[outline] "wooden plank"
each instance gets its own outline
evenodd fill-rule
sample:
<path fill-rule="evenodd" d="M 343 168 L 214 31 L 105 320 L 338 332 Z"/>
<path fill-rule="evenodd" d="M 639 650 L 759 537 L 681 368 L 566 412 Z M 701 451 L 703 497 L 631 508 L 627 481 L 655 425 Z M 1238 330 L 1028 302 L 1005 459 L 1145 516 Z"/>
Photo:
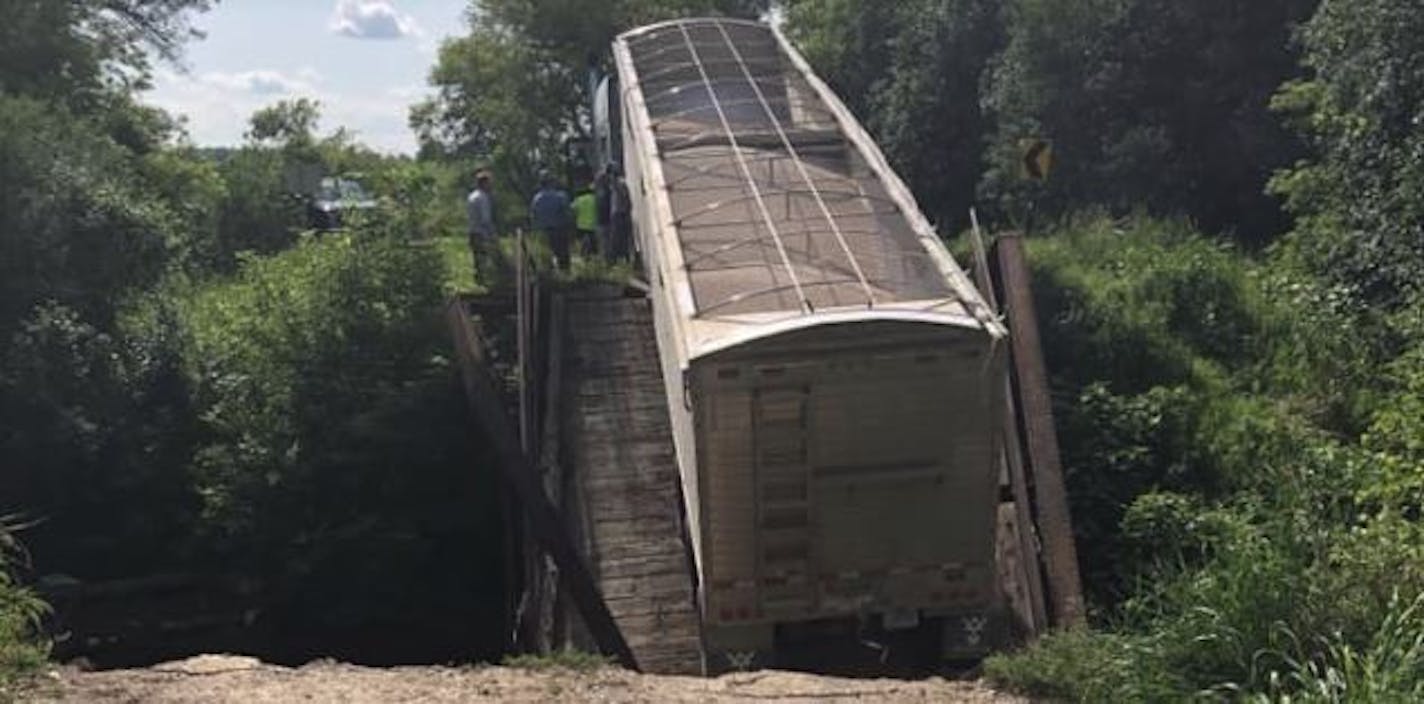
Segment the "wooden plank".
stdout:
<path fill-rule="evenodd" d="M 1020 558 L 1018 574 L 1027 604 L 1025 625 L 1031 637 L 1043 633 L 1048 625 L 1038 542 L 1032 515 L 1032 507 L 1023 459 L 1022 442 L 1018 429 L 1016 404 L 1011 384 L 1007 378 L 1004 383 L 1010 387 L 1006 397 L 1004 416 L 1003 457 L 1010 483 L 1014 507 L 1013 529 Z"/>
<path fill-rule="evenodd" d="M 564 484 L 559 401 L 562 390 L 562 361 L 564 298 L 555 292 L 549 297 L 546 333 L 547 344 L 543 349 L 544 373 L 538 377 L 543 380 L 539 390 L 543 397 L 538 427 L 541 435 L 539 459 L 544 475 L 545 490 L 552 504 L 559 507 L 561 516 L 568 517 Z M 559 608 L 560 602 L 566 600 L 559 581 L 546 574 L 545 596 L 540 609 L 542 623 L 548 623 L 548 631 L 543 638 L 551 650 L 560 648 L 566 641 L 565 609 Z"/>
<path fill-rule="evenodd" d="M 998 278 L 1008 314 L 1015 383 L 1027 453 L 1036 491 L 1035 513 L 1041 538 L 1055 626 L 1074 626 L 1084 624 L 1085 618 L 1081 582 L 1048 385 L 1031 286 L 1031 279 L 1021 235 L 1011 233 L 1000 237 L 995 245 Z"/>
<path fill-rule="evenodd" d="M 558 567 L 568 592 L 600 650 L 631 670 L 638 670 L 638 663 L 602 598 L 592 576 L 585 566 L 554 508 L 545 495 L 534 467 L 519 446 L 517 431 L 512 427 L 487 371 L 484 354 L 467 313 L 457 301 L 448 307 L 448 323 L 451 330 L 467 398 L 479 424 L 494 447 L 498 457 L 497 467 L 525 510 L 533 537 Z"/>
<path fill-rule="evenodd" d="M 1018 584 L 1004 584 L 1006 594 L 1017 604 L 1016 608 L 1030 637 L 1038 636 L 1048 625 L 1041 572 L 1027 479 L 1022 456 L 1022 439 L 1018 433 L 1017 413 L 1011 380 L 1006 377 L 1004 381 L 1006 387 L 1002 442 L 1004 472 L 1007 476 L 1013 499 L 1013 520 L 1000 520 L 999 525 L 1012 532 L 1012 551 L 1016 556 L 1014 568 L 1007 572 Z M 975 283 L 993 312 L 1000 311 L 983 237 L 976 211 L 970 208 L 972 228 L 970 232 L 974 255 Z"/>
<path fill-rule="evenodd" d="M 651 316 L 645 300 L 614 299 L 569 300 L 565 387 L 567 448 L 577 474 L 579 509 L 587 527 L 589 555 L 610 609 L 641 664 L 650 671 L 665 673 L 699 673 L 701 666 L 701 628 L 679 515 L 680 487 L 657 351 L 652 341 Z"/>

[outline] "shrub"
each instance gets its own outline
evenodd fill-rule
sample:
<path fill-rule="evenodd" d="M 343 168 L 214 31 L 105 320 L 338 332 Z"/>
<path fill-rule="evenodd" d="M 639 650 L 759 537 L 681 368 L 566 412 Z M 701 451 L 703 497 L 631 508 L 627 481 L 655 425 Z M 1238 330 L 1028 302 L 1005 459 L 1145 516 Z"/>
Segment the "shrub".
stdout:
<path fill-rule="evenodd" d="M 0 349 L 0 456 L 5 457 L 5 491 L 0 494 L 0 514 L 21 512 L 39 521 L 26 535 L 28 545 L 36 552 L 36 570 L 99 579 L 173 569 L 186 551 L 197 511 L 187 468 L 194 436 L 194 414 L 181 368 L 179 337 L 171 316 L 156 309 L 144 329 L 106 333 L 66 306 L 51 304 L 37 307 Z M 134 511 L 133 506 L 164 506 L 163 511 Z"/>
<path fill-rule="evenodd" d="M 606 656 L 574 649 L 562 649 L 543 655 L 523 654 L 504 658 L 502 664 L 507 667 L 538 671 L 558 669 L 585 672 L 613 666 L 614 661 Z"/>
<path fill-rule="evenodd" d="M 32 593 L 15 582 L 11 570 L 14 557 L 20 554 L 20 548 L 12 533 L 13 520 L 0 516 L 0 700 L 9 700 L 16 686 L 26 677 L 34 673 L 46 661 L 47 645 L 38 636 L 39 619 L 47 613 L 47 606 Z"/>
<path fill-rule="evenodd" d="M 1099 631 L 1054 635 L 1021 654 L 993 659 L 990 675 L 1028 691 L 1076 700 L 1162 700 L 1188 696 L 1255 695 L 1407 700 L 1415 690 L 1413 680 L 1378 673 L 1414 661 L 1414 646 L 1384 629 L 1400 630 L 1390 594 L 1408 602 L 1424 591 L 1421 471 L 1419 357 L 1406 353 L 1376 374 L 1390 350 L 1379 342 L 1370 313 L 1351 309 L 1348 296 L 1301 273 L 1283 258 L 1258 261 L 1196 235 L 1182 225 L 1136 219 L 1119 222 L 1088 218 L 1071 223 L 1055 237 L 1031 241 L 1044 341 L 1051 371 L 1078 545 Z"/>
<path fill-rule="evenodd" d="M 242 252 L 269 254 L 283 250 L 295 242 L 296 232 L 306 226 L 301 201 L 288 190 L 286 179 L 287 159 L 281 150 L 248 146 L 234 152 L 218 166 L 226 190 L 219 213 L 217 229 L 217 244 L 212 266 L 216 271 L 229 272 L 237 265 L 237 255 Z"/>
<path fill-rule="evenodd" d="M 245 256 L 235 277 L 188 289 L 181 308 L 191 336 L 190 371 L 205 430 L 192 471 L 203 502 L 203 540 L 213 557 L 264 579 L 271 590 L 271 616 L 291 631 L 308 633 L 292 642 L 326 638 L 328 651 L 335 636 L 366 658 L 450 657 L 452 649 L 474 655 L 492 644 L 476 642 L 470 623 L 497 623 L 499 578 L 492 473 L 477 472 L 479 448 L 470 434 L 441 323 L 445 271 L 438 251 L 385 235 L 379 222 L 348 232 L 304 237 L 293 249 L 271 257 Z"/>
<path fill-rule="evenodd" d="M 1075 702 L 1163 701 L 1178 698 L 1184 686 L 1166 667 L 1152 639 L 1143 636 L 1095 633 L 1082 628 L 1049 634 L 1027 649 L 1017 654 L 992 656 L 984 661 L 985 677 L 996 685 L 1032 696 Z"/>

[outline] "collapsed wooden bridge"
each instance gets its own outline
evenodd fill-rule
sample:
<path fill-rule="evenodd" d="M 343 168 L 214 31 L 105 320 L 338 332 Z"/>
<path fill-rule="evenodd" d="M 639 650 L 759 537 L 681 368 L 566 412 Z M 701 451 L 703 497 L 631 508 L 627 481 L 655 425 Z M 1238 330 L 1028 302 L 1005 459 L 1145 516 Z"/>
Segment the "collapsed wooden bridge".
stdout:
<path fill-rule="evenodd" d="M 709 664 L 682 495 L 649 301 L 639 288 L 619 285 L 549 286 L 522 267 L 513 288 L 502 296 L 463 297 L 451 302 L 448 319 L 477 427 L 498 449 L 500 472 L 512 500 L 506 502 L 509 644 L 516 651 L 547 652 L 566 647 L 600 651 L 630 668 L 659 673 L 704 673 L 718 668 Z M 995 646 L 1032 638 L 1054 626 L 1080 623 L 1084 615 L 1076 559 L 1022 242 L 1016 235 L 1000 236 L 990 256 L 981 249 L 973 268 L 978 285 L 1009 324 L 1012 362 L 1004 426 L 995 559 L 1004 623 Z M 511 362 L 492 359 L 491 349 L 498 346 L 515 351 Z"/>

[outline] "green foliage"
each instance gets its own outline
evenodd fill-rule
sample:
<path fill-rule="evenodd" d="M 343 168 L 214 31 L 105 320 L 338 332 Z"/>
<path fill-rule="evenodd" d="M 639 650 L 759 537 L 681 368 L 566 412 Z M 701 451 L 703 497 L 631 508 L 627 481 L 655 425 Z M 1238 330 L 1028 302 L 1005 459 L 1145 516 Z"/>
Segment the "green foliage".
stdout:
<path fill-rule="evenodd" d="M 566 157 L 563 140 L 586 131 L 588 96 L 584 87 L 590 58 L 602 61 L 615 34 L 646 22 L 680 16 L 714 14 L 755 16 L 766 4 L 752 0 L 584 0 L 552 3 L 527 0 L 478 0 L 471 5 L 471 34 L 445 42 L 429 78 L 438 95 L 412 108 L 410 120 L 426 157 L 458 158 L 465 163 L 479 163 L 493 171 L 499 222 L 507 228 L 524 221 L 523 202 L 535 190 L 538 171 L 546 167 L 563 174 Z M 464 178 L 473 189 L 472 172 Z"/>
<path fill-rule="evenodd" d="M 505 657 L 501 664 L 507 667 L 537 671 L 557 669 L 585 672 L 611 667 L 613 663 L 612 659 L 603 655 L 567 648 L 543 655 L 525 654 Z"/>
<path fill-rule="evenodd" d="M 374 397 L 387 395 L 428 362 L 429 346 L 409 342 L 430 338 L 429 322 L 414 311 L 437 311 L 441 300 L 441 264 L 424 253 L 387 240 L 337 235 L 307 239 L 286 254 L 265 260 L 247 255 L 236 281 L 199 290 L 184 315 L 194 337 L 196 365 L 204 405 L 211 408 L 204 421 L 216 439 L 197 459 L 208 516 L 236 531 L 257 530 L 250 514 L 265 513 L 261 505 L 265 500 L 305 502 L 311 498 L 298 493 L 307 483 L 299 473 L 313 469 L 305 454 L 339 450 L 345 438 L 326 424 L 333 408 L 354 414 Z"/>
<path fill-rule="evenodd" d="M 1182 3 L 1171 0 L 1015 0 L 1005 5 L 1007 45 L 987 78 L 984 99 L 996 121 L 981 194 L 1016 213 L 1031 205 L 1054 217 L 1093 204 L 1122 214 L 1142 207 L 1153 213 L 1190 216 L 1210 232 L 1234 230 L 1245 243 L 1267 242 L 1281 229 L 1282 219 L 1275 203 L 1262 194 L 1271 170 L 1287 165 L 1300 156 L 1300 148 L 1268 112 L 1269 97 L 1284 80 L 1300 74 L 1291 40 L 1292 25 L 1307 18 L 1319 0 L 1264 0 L 1247 4 L 1224 0 Z M 1034 136 L 1053 140 L 1056 167 L 1044 187 L 1020 180 L 1020 140 Z"/>
<path fill-rule="evenodd" d="M 907 15 L 898 13 L 891 4 L 854 0 L 792 0 L 784 4 L 785 32 L 818 73 L 857 116 L 864 120 L 872 115 L 872 97 L 884 82 L 892 61 L 892 40 Z"/>
<path fill-rule="evenodd" d="M 1188 228 L 1139 218 L 1124 222 L 1082 218 L 1051 237 L 1031 241 L 1040 319 L 1058 401 L 1056 408 L 1080 557 L 1101 631 L 1056 635 L 1019 655 L 993 660 L 988 670 L 996 679 L 1027 691 L 1079 701 L 1149 701 L 1187 696 L 1307 695 L 1321 685 L 1307 677 L 1348 679 L 1351 698 L 1383 692 L 1406 701 L 1413 681 L 1359 674 L 1393 667 L 1415 656 L 1385 627 L 1404 607 L 1386 607 L 1395 592 L 1407 603 L 1424 591 L 1424 550 L 1417 518 L 1424 465 L 1416 453 L 1420 358 L 1406 353 L 1378 374 L 1384 350 L 1368 333 L 1375 328 L 1338 287 L 1298 272 L 1287 258 L 1256 261 L 1195 234 Z"/>
<path fill-rule="evenodd" d="M 327 638 L 326 654 L 415 659 L 489 654 L 470 625 L 498 621 L 497 581 L 493 493 L 470 464 L 479 460 L 479 443 L 470 437 L 438 320 L 448 274 L 437 251 L 405 245 L 461 227 L 460 192 L 452 168 L 377 155 L 342 131 L 316 136 L 317 105 L 310 100 L 278 105 L 255 116 L 250 145 L 234 151 L 192 149 L 170 116 L 134 103 L 155 58 L 173 59 L 188 31 L 189 11 L 208 7 L 206 0 L 0 2 L 0 229 L 0 511 L 35 517 L 25 539 L 37 557 L 24 571 L 94 581 L 164 573 L 247 574 L 264 586 L 263 619 L 290 637 L 287 654 Z M 380 209 L 338 235 L 302 238 L 303 214 L 292 184 L 313 167 L 325 174 L 357 172 L 385 198 Z M 19 669 L 41 662 L 46 652 L 31 639 L 39 604 L 15 581 L 5 531 L 0 530 L 0 700 Z M 333 633 L 352 650 L 332 652 Z"/>
<path fill-rule="evenodd" d="M 497 217 L 506 229 L 523 220 L 523 194 L 532 192 L 542 166 L 562 166 L 563 139 L 577 130 L 581 98 L 581 64 L 567 65 L 544 53 L 521 36 L 482 23 L 470 36 L 446 42 L 442 47 L 429 81 L 440 90 L 440 97 L 413 108 L 412 123 L 422 144 L 422 152 L 481 161 L 493 170 L 499 210 Z M 473 169 L 465 181 L 473 189 Z"/>
<path fill-rule="evenodd" d="M 6 490 L 0 512 L 24 512 L 43 520 L 29 533 L 29 545 L 43 558 L 64 556 L 65 569 L 96 577 L 115 577 L 137 571 L 170 569 L 183 551 L 196 509 L 185 466 L 194 430 L 187 388 L 181 379 L 172 314 L 156 311 L 147 330 L 110 335 L 87 323 L 72 309 L 52 305 L 39 307 L 0 351 L 0 453 L 6 457 Z M 163 511 L 132 511 L 133 506 L 165 506 Z"/>
<path fill-rule="evenodd" d="M 173 261 L 196 249 L 183 228 L 185 211 L 166 196 L 193 197 L 212 192 L 213 182 L 184 181 L 203 172 L 176 155 L 140 154 L 113 139 L 98 120 L 76 116 L 60 105 L 0 95 L 0 226 L 0 454 L 5 457 L 6 491 L 0 497 L 0 513 L 23 511 L 46 519 L 30 536 L 31 545 L 44 556 L 58 549 L 84 563 L 93 574 L 112 574 L 121 569 L 149 569 L 173 556 L 169 550 L 134 550 L 124 545 L 170 545 L 185 529 L 187 496 L 182 487 L 187 401 L 168 342 L 172 337 L 165 325 L 155 325 L 144 335 L 130 335 L 118 328 L 123 307 L 157 282 Z M 125 507 L 162 502 L 169 509 L 147 515 Z"/>
<path fill-rule="evenodd" d="M 1397 306 L 1410 300 L 1424 286 L 1424 168 L 1417 156 L 1424 147 L 1424 128 L 1418 118 L 1424 102 L 1424 12 L 1408 0 L 1367 0 L 1363 2 L 1324 1 L 1302 33 L 1311 78 L 1288 84 L 1277 97 L 1276 106 L 1314 146 L 1314 157 L 1281 174 L 1273 183 L 1299 221 L 1290 245 L 1297 256 L 1319 272 L 1358 291 L 1365 301 Z"/>
<path fill-rule="evenodd" d="M 992 683 L 1027 695 L 1063 701 L 1088 703 L 1097 702 L 1166 701 L 1182 698 L 1183 684 L 1165 665 L 1151 638 L 1147 637 L 1094 633 L 1081 628 L 1052 633 L 1021 653 L 991 656 L 984 661 L 985 676 Z"/>
<path fill-rule="evenodd" d="M 143 156 L 140 166 L 141 180 L 167 207 L 174 221 L 173 230 L 180 234 L 168 241 L 168 266 L 194 275 L 221 268 L 224 254 L 220 237 L 223 211 L 228 202 L 229 190 L 219 167 L 191 147 L 176 147 L 157 149 Z"/>
<path fill-rule="evenodd" d="M 1134 500 L 1155 491 L 1198 485 L 1182 458 L 1184 448 L 1177 446 L 1185 439 L 1190 396 L 1184 387 L 1157 387 L 1141 395 L 1114 395 L 1105 384 L 1095 383 L 1083 390 L 1074 404 L 1060 412 L 1060 435 L 1068 439 L 1064 444 L 1065 479 L 1073 502 L 1076 538 L 1085 546 L 1080 555 L 1081 572 L 1095 602 L 1111 604 L 1119 599 L 1128 579 L 1142 568 L 1131 566 L 1159 554 L 1146 546 L 1159 547 L 1162 542 L 1124 526 L 1124 513 L 1135 506 Z M 1185 540 L 1170 547 L 1187 545 Z"/>
<path fill-rule="evenodd" d="M 161 276 L 172 244 L 180 239 L 177 217 L 163 202 L 144 189 L 137 158 L 89 122 L 68 113 L 61 107 L 29 99 L 0 96 L 0 181 L 7 185 L 0 192 L 0 339 L 14 329 L 14 324 L 42 301 L 56 301 L 73 307 L 103 326 L 112 319 L 115 301 L 134 289 L 151 285 Z"/>
<path fill-rule="evenodd" d="M 184 41 L 195 34 L 188 22 L 191 13 L 209 9 L 212 0 L 57 0 L 46 2 L 7 0 L 0 7 L 6 22 L 0 26 L 0 84 L 0 93 L 54 99 L 81 113 L 101 108 L 117 95 L 147 84 L 151 65 L 149 50 L 167 60 L 177 58 Z"/>
<path fill-rule="evenodd" d="M 460 205 L 463 196 L 448 166 L 378 154 L 353 141 L 350 134 L 341 129 L 322 138 L 315 133 L 320 104 L 305 98 L 277 103 L 252 114 L 247 146 L 225 153 L 216 166 L 222 192 L 216 207 L 216 236 L 199 266 L 188 271 L 232 273 L 242 252 L 273 254 L 294 245 L 300 232 L 311 225 L 304 205 L 316 192 L 320 178 L 328 176 L 357 176 L 374 194 L 387 196 L 380 204 L 390 210 L 409 239 L 424 239 L 457 227 L 463 215 Z"/>
<path fill-rule="evenodd" d="M 494 511 L 488 477 L 468 469 L 477 449 L 467 435 L 462 400 L 452 379 L 440 317 L 446 273 L 438 251 L 411 245 L 377 227 L 302 239 L 293 249 L 272 257 L 245 256 L 235 278 L 198 287 L 184 296 L 183 320 L 192 337 L 188 363 L 205 433 L 193 460 L 194 484 L 203 500 L 202 540 L 225 562 L 270 579 L 286 623 L 367 633 L 381 627 L 429 629 L 435 642 L 469 642 L 468 619 L 495 620 L 498 584 L 493 555 Z"/>
<path fill-rule="evenodd" d="M 464 204 L 468 192 L 472 187 L 456 166 L 434 161 L 400 160 L 383 164 L 377 169 L 366 172 L 368 186 L 375 192 L 384 196 L 396 229 L 411 240 L 433 240 L 458 233 L 462 243 L 467 226 Z"/>
<path fill-rule="evenodd" d="M 286 176 L 290 161 L 281 150 L 256 147 L 245 147 L 236 151 L 217 166 L 227 192 L 218 211 L 217 250 L 211 269 L 220 272 L 231 271 L 237 263 L 239 252 L 270 254 L 283 250 L 295 242 L 297 231 L 305 226 L 302 203 L 298 195 L 288 189 Z"/>
<path fill-rule="evenodd" d="M 295 100 L 283 100 L 273 105 L 259 110 L 250 117 L 250 127 L 245 136 L 249 140 L 261 144 L 277 145 L 287 149 L 300 149 L 313 147 L 316 127 L 320 114 L 320 102 L 306 98 L 299 98 Z"/>
<path fill-rule="evenodd" d="M 0 701 L 9 701 L 24 678 L 36 672 L 45 662 L 48 645 L 38 637 L 39 621 L 48 611 L 48 606 L 28 590 L 17 584 L 12 574 L 15 558 L 24 554 L 13 534 L 14 519 L 0 515 Z"/>
<path fill-rule="evenodd" d="M 966 226 L 976 184 L 983 169 L 981 158 L 988 125 L 978 99 L 980 76 L 1002 43 L 999 3 L 986 0 L 919 0 L 897 3 L 863 2 L 856 0 L 802 0 L 787 3 L 786 28 L 811 62 L 864 121 L 899 174 L 910 183 L 920 203 L 938 221 L 950 227 Z"/>

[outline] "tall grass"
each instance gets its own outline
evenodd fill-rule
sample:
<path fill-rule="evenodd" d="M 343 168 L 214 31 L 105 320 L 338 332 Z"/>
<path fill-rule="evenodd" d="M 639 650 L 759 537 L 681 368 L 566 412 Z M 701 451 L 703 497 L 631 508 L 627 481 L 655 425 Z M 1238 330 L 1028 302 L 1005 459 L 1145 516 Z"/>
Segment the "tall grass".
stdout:
<path fill-rule="evenodd" d="M 1419 595 L 1424 593 L 1424 531 L 1419 520 L 1424 487 L 1424 424 L 1412 420 L 1424 403 L 1424 365 L 1402 357 L 1378 374 L 1400 341 L 1381 342 L 1366 311 L 1352 310 L 1347 297 L 1276 261 L 1256 259 L 1196 234 L 1181 223 L 1087 218 L 1031 243 L 1041 326 L 1053 379 L 1073 515 L 1097 630 L 1055 634 L 1019 654 L 991 659 L 985 669 L 996 682 L 1032 693 L 1076 701 L 1154 701 L 1220 697 L 1318 701 L 1409 701 L 1419 697 Z"/>
<path fill-rule="evenodd" d="M 1396 592 L 1379 627 L 1363 645 L 1357 645 L 1338 632 L 1309 645 L 1284 626 L 1280 630 L 1280 637 L 1293 646 L 1289 651 L 1282 650 L 1257 653 L 1261 658 L 1280 661 L 1280 667 L 1252 673 L 1254 681 L 1245 684 L 1227 683 L 1213 689 L 1218 693 L 1235 695 L 1254 690 L 1248 700 L 1262 704 L 1281 702 L 1344 704 L 1369 704 L 1424 701 L 1424 594 L 1407 602 Z"/>
<path fill-rule="evenodd" d="M 13 517 L 0 516 L 0 702 L 13 698 L 16 686 L 44 665 L 47 654 L 47 645 L 39 636 L 40 619 L 48 612 L 48 606 L 30 591 L 17 584 L 11 571 L 17 560 L 23 559 L 23 551 L 14 533 L 18 521 Z"/>

